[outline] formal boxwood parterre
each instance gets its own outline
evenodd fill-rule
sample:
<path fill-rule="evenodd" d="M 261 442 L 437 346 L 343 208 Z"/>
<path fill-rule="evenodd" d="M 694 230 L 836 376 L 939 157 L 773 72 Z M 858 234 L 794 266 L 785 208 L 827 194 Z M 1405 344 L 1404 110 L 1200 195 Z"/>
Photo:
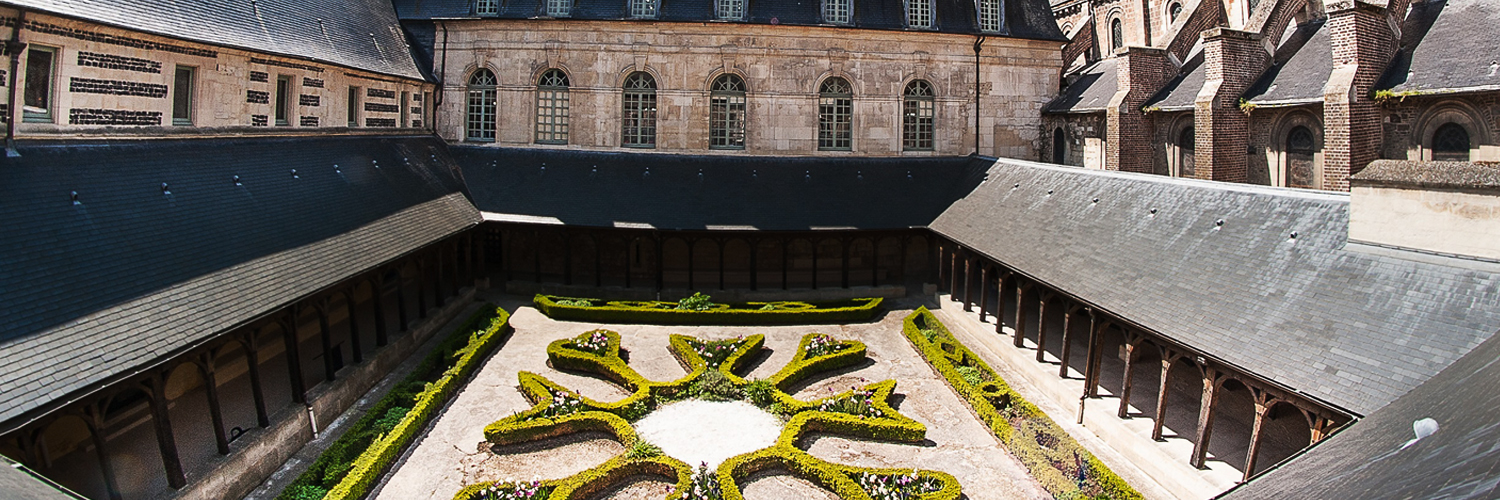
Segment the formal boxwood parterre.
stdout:
<path fill-rule="evenodd" d="M 521 498 L 558 500 L 584 498 L 639 474 L 666 477 L 676 484 L 668 500 L 726 499 L 743 500 L 738 484 L 751 474 L 769 468 L 783 468 L 848 500 L 881 500 L 900 498 L 927 500 L 956 500 L 962 491 L 956 478 L 940 471 L 852 467 L 823 461 L 795 447 L 796 441 L 808 433 L 828 433 L 897 442 L 919 442 L 925 439 L 925 426 L 897 412 L 888 402 L 897 384 L 891 379 L 810 401 L 802 401 L 785 392 L 795 383 L 817 373 L 859 364 L 867 357 L 865 344 L 814 333 L 804 336 L 793 359 L 779 372 L 763 380 L 746 380 L 733 373 L 764 346 L 764 335 L 713 341 L 673 334 L 668 341 L 671 353 L 690 373 L 676 381 L 664 382 L 650 381 L 631 368 L 620 355 L 620 337 L 615 331 L 597 330 L 552 342 L 547 349 L 549 361 L 558 369 L 591 373 L 617 383 L 632 394 L 616 402 L 599 402 L 563 387 L 535 373 L 519 372 L 521 391 L 535 406 L 486 426 L 485 439 L 497 445 L 515 444 L 585 431 L 607 432 L 631 450 L 655 448 L 637 445 L 640 439 L 630 424 L 660 406 L 687 398 L 744 399 L 787 420 L 775 445 L 728 459 L 715 470 L 693 468 L 671 457 L 631 451 L 615 457 L 598 466 L 566 478 L 533 483 L 477 483 L 461 489 L 454 500 L 490 500 Z"/>
<path fill-rule="evenodd" d="M 610 301 L 601 299 L 554 296 L 538 294 L 534 299 L 535 308 L 549 317 L 560 320 L 621 324 L 709 325 L 758 325 L 844 323 L 868 321 L 879 313 L 883 298 L 860 298 L 841 301 L 819 302 L 778 301 L 774 302 L 750 302 L 733 304 L 711 303 L 707 295 L 697 294 L 678 302 L 654 301 Z"/>
<path fill-rule="evenodd" d="M 487 354 L 507 336 L 509 315 L 505 310 L 486 304 L 460 327 L 439 343 L 404 380 L 400 382 L 319 456 L 307 470 L 282 491 L 276 500 L 351 500 L 363 497 L 401 452 L 441 409 L 447 400 L 479 365 Z"/>
<path fill-rule="evenodd" d="M 1044 488 L 1056 498 L 1067 500 L 1086 498 L 1124 500 L 1137 500 L 1143 497 L 1083 447 L 1038 408 L 1017 394 L 982 360 L 955 338 L 943 324 L 926 308 L 920 308 L 904 319 L 903 334 L 969 405 L 975 413 L 1028 469 Z"/>

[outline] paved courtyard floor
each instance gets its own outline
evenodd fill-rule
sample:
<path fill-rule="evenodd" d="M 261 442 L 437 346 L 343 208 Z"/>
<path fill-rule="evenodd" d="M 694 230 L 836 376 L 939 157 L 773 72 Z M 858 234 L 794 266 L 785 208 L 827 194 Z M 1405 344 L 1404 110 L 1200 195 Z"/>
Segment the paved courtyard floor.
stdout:
<path fill-rule="evenodd" d="M 901 333 L 902 320 L 911 310 L 890 310 L 874 322 L 863 324 L 772 327 L 682 327 L 639 325 L 613 325 L 552 321 L 516 297 L 493 293 L 485 298 L 513 312 L 514 334 L 483 366 L 407 453 L 370 498 L 385 500 L 450 499 L 463 485 L 500 479 L 555 479 L 588 469 L 623 451 L 623 447 L 604 434 L 581 434 L 516 446 L 492 447 L 482 439 L 483 426 L 530 407 L 518 389 L 517 371 L 532 371 L 597 400 L 616 400 L 627 395 L 622 389 L 599 379 L 560 372 L 547 366 L 545 348 L 549 342 L 601 327 L 620 332 L 631 366 L 650 380 L 674 380 L 686 373 L 668 351 L 668 335 L 683 334 L 712 339 L 765 333 L 770 354 L 741 374 L 751 378 L 770 376 L 790 360 L 803 334 L 817 332 L 867 343 L 869 360 L 864 364 L 807 381 L 794 388 L 798 398 L 811 399 L 831 388 L 839 392 L 867 381 L 897 380 L 894 407 L 928 427 L 927 442 L 919 444 L 894 444 L 827 435 L 808 437 L 798 445 L 813 455 L 832 462 L 871 467 L 909 467 L 939 470 L 955 475 L 970 500 L 1051 498 L 973 415 L 953 391 L 928 366 Z M 773 472 L 754 476 L 742 486 L 748 499 L 832 499 L 836 497 L 786 473 Z M 614 499 L 661 499 L 671 490 L 664 482 L 644 478 L 602 495 Z"/>

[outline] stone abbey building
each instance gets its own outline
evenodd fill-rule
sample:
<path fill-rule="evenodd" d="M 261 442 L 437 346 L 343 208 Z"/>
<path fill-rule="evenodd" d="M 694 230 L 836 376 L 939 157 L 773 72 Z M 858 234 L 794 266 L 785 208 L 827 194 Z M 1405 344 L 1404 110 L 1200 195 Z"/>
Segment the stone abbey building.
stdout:
<path fill-rule="evenodd" d="M 485 288 L 669 299 L 705 290 L 724 300 L 943 295 L 1065 379 L 1082 381 L 1081 399 L 1140 425 L 1139 445 L 1113 453 L 1171 492 L 1203 483 L 1230 498 L 1352 498 L 1382 487 L 1428 498 L 1493 498 L 1495 451 L 1469 447 L 1493 435 L 1496 332 L 1500 330 L 1500 174 L 1481 160 L 1494 160 L 1493 40 L 1459 34 L 1492 31 L 1493 6 L 1472 0 L 1402 4 L 1288 2 L 1044 2 L 1040 0 L 207 0 L 0 0 L 6 151 L 0 175 L 0 454 L 18 466 L 0 467 L 0 491 L 58 499 L 46 481 L 93 499 L 240 498 L 260 484 Z M 1439 420 L 1444 430 L 1400 453 L 1417 413 Z M 1199 468 L 1203 477 L 1170 477 L 1144 450 Z"/>

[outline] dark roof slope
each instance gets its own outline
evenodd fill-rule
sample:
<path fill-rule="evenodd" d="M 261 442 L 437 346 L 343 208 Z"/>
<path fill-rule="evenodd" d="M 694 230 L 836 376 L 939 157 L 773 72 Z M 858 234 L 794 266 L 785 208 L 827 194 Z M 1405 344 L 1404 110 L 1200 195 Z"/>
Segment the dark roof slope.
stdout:
<path fill-rule="evenodd" d="M 22 468 L 18 468 L 9 458 L 0 456 L 0 491 L 4 491 L 6 500 L 76 500 L 80 497 L 63 493 L 47 480 L 46 482 L 34 473 Z"/>
<path fill-rule="evenodd" d="M 1061 41 L 1067 40 L 1058 27 L 1046 0 L 1001 0 L 1005 6 L 1001 36 Z M 811 26 L 824 26 L 820 0 L 748 0 L 745 23 Z M 852 19 L 848 27 L 868 29 L 906 30 L 905 3 L 901 0 L 861 0 L 853 3 Z M 476 18 L 473 0 L 393 0 L 398 14 L 403 20 L 462 18 Z M 934 0 L 933 31 L 947 33 L 980 34 L 974 0 Z M 659 0 L 659 13 L 653 21 L 682 22 L 717 22 L 714 0 Z M 628 8 L 629 0 L 575 0 L 568 18 L 582 20 L 630 20 Z M 543 17 L 547 0 L 511 0 L 500 3 L 498 14 L 484 18 L 525 19 Z"/>
<path fill-rule="evenodd" d="M 39 405 L 144 364 L 350 276 L 477 223 L 479 215 L 462 194 L 462 179 L 436 138 L 365 138 L 338 138 L 22 143 L 20 158 L 0 158 L 0 308 L 0 419 L 8 420 Z M 57 376 L 57 366 L 69 366 L 68 377 Z"/>
<path fill-rule="evenodd" d="M 1203 64 L 1203 54 L 1201 41 L 1194 47 L 1190 51 L 1187 59 L 1179 70 L 1179 75 L 1167 83 L 1157 94 L 1146 102 L 1145 107 L 1155 107 L 1162 111 L 1189 111 L 1194 109 L 1197 95 L 1201 91 L 1206 80 L 1206 71 Z"/>
<path fill-rule="evenodd" d="M 1490 500 L 1500 497 L 1500 425 L 1495 416 L 1500 414 L 1500 363 L 1500 335 L 1486 341 L 1435 376 L 1383 408 L 1296 457 L 1219 497 L 1225 500 L 1246 500 L 1298 498 L 1338 499 L 1376 498 L 1440 500 Z M 1439 424 L 1436 432 L 1405 447 L 1415 437 L 1414 422 L 1430 417 Z"/>
<path fill-rule="evenodd" d="M 1080 71 L 1058 97 L 1047 106 L 1046 113 L 1092 113 L 1105 111 L 1118 88 L 1116 58 L 1107 58 L 1098 61 Z"/>
<path fill-rule="evenodd" d="M 1258 105 L 1281 104 L 1298 104 L 1322 102 L 1324 89 L 1333 70 L 1333 64 L 1330 31 L 1322 20 L 1302 24 L 1287 32 L 1274 57 L 1275 64 L 1262 75 L 1246 92 L 1243 97 Z"/>
<path fill-rule="evenodd" d="M 453 147 L 454 157 L 462 166 L 477 205 L 489 219 L 604 227 L 652 227 L 662 229 L 724 229 L 803 230 L 818 228 L 889 229 L 927 225 L 952 202 L 977 185 L 990 161 L 964 157 L 909 159 L 755 157 L 731 155 L 685 155 L 475 147 Z"/>
<path fill-rule="evenodd" d="M 199 0 L 185 1 L 163 0 L 0 0 L 4 4 L 175 38 L 222 46 L 309 59 L 388 75 L 420 79 L 421 75 L 412 58 L 389 0 Z"/>
<path fill-rule="evenodd" d="M 1346 195 L 1061 167 L 1001 159 L 981 186 L 947 210 L 931 226 L 934 231 L 1104 309 L 1250 373 L 1357 414 L 1369 414 L 1436 373 L 1500 329 L 1500 266 L 1475 261 L 1346 248 L 1349 203 Z"/>
<path fill-rule="evenodd" d="M 1376 88 L 1404 92 L 1425 92 L 1440 93 L 1470 91 L 1500 90 L 1500 37 L 1500 5 L 1491 0 L 1433 0 L 1420 3 L 1413 2 L 1403 26 L 1402 48 Z"/>

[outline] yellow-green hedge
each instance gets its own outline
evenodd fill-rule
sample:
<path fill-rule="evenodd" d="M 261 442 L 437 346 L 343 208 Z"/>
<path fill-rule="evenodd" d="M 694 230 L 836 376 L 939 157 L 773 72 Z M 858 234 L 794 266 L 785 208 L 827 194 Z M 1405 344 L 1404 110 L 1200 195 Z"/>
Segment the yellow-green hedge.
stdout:
<path fill-rule="evenodd" d="M 534 305 L 539 311 L 553 319 L 602 323 L 625 324 L 706 325 L 767 325 L 862 322 L 869 320 L 879 313 L 883 298 L 860 298 L 843 301 L 813 303 L 803 302 L 752 302 L 732 305 L 720 304 L 707 311 L 678 310 L 676 302 L 640 301 L 605 301 L 601 299 L 554 296 L 538 294 L 534 299 Z M 589 306 L 560 305 L 559 300 L 582 300 L 605 305 Z M 759 310 L 766 305 L 777 306 L 772 310 Z"/>
<path fill-rule="evenodd" d="M 971 406 L 975 413 L 1051 494 L 1060 499 L 1105 497 L 1116 500 L 1140 500 L 1142 496 L 1078 443 L 1042 411 L 1009 388 L 993 369 L 955 338 L 931 312 L 924 308 L 920 308 L 904 319 L 903 333 L 925 358 Z M 987 380 L 977 385 L 970 384 L 956 370 L 961 365 L 979 370 Z M 1075 457 L 1083 459 L 1085 481 L 1079 482 Z M 922 329 L 934 330 L 937 334 L 930 342 Z M 1038 444 L 1039 437 L 1054 443 L 1049 447 Z"/>
<path fill-rule="evenodd" d="M 411 440 L 443 406 L 452 394 L 478 366 L 485 356 L 506 337 L 509 314 L 502 309 L 487 304 L 462 326 L 447 337 L 420 363 L 416 369 L 352 426 L 300 476 L 278 496 L 278 500 L 353 500 L 363 497 Z M 390 408 L 404 408 L 403 404 L 413 405 L 390 431 L 376 437 L 362 451 L 349 449 L 371 433 Z M 321 496 L 316 495 L 331 478 L 329 471 L 342 476 Z M 346 462 L 348 453 L 358 452 L 351 462 Z M 419 384 L 421 388 L 414 394 L 404 388 L 415 389 Z"/>
<path fill-rule="evenodd" d="M 816 333 L 806 335 L 789 365 L 770 379 L 780 411 L 791 418 L 774 446 L 727 460 L 716 472 L 726 499 L 743 500 L 737 484 L 749 475 L 767 467 L 780 466 L 805 479 L 832 490 L 845 500 L 871 500 L 856 481 L 860 473 L 891 475 L 913 473 L 913 469 L 880 469 L 845 466 L 820 460 L 794 447 L 798 438 L 808 433 L 828 433 L 898 442 L 919 442 L 925 439 L 925 426 L 897 412 L 888 401 L 897 384 L 893 379 L 864 386 L 871 393 L 872 406 L 885 416 L 867 417 L 817 410 L 824 401 L 849 396 L 854 389 L 806 403 L 783 392 L 787 386 L 809 375 L 858 363 L 865 359 L 866 345 L 856 341 L 840 341 L 847 347 L 822 356 L 808 357 L 807 346 Z M 690 374 L 672 382 L 653 382 L 641 376 L 619 357 L 619 334 L 604 329 L 608 342 L 604 353 L 597 354 L 572 347 L 572 339 L 562 339 L 548 344 L 548 357 L 555 368 L 592 373 L 617 382 L 633 394 L 613 403 L 594 401 L 534 373 L 520 372 L 521 390 L 534 407 L 486 426 L 484 435 L 491 443 L 509 445 L 584 431 L 608 432 L 628 448 L 639 439 L 629 422 L 640 405 L 654 406 L 657 401 L 674 401 L 710 367 L 690 346 L 691 337 L 672 335 L 669 349 Z M 666 477 L 677 484 L 669 500 L 681 499 L 691 484 L 693 469 L 685 463 L 665 456 L 632 459 L 622 454 L 593 469 L 566 478 L 542 483 L 551 489 L 549 500 L 585 498 L 638 473 Z M 749 357 L 763 348 L 764 335 L 747 336 L 716 370 L 740 388 L 751 383 L 732 373 Z M 915 473 L 942 482 L 941 490 L 913 497 L 924 500 L 955 500 L 962 495 L 960 483 L 948 473 L 922 470 Z M 552 418 L 539 417 L 555 394 L 567 394 L 583 402 L 581 411 Z M 481 483 L 464 488 L 455 495 L 455 500 L 475 500 L 496 483 Z"/>

